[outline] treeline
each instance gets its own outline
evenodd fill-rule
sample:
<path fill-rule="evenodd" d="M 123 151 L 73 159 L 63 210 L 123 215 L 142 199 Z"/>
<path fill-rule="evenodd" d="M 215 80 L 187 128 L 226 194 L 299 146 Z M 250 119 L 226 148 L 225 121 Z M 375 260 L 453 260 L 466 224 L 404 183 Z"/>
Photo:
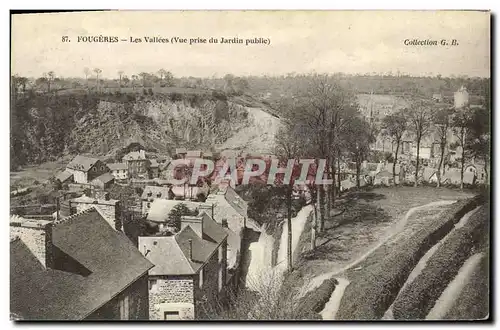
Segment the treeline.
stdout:
<path fill-rule="evenodd" d="M 365 119 L 360 112 L 355 91 L 346 87 L 338 76 L 318 75 L 300 78 L 301 85 L 292 96 L 282 98 L 278 104 L 283 124 L 276 138 L 276 154 L 285 165 L 290 159 L 315 159 L 316 164 L 324 160 L 327 170 L 324 178 L 331 180 L 331 184 L 308 184 L 312 198 L 311 202 L 315 205 L 315 215 L 313 219 L 311 239 L 311 249 L 315 248 L 316 232 L 324 232 L 326 220 L 330 218 L 331 210 L 335 205 L 335 201 L 340 188 L 340 174 L 341 164 L 348 162 L 355 162 L 357 187 L 360 187 L 361 164 L 371 153 L 370 146 L 374 141 L 376 136 L 381 133 L 391 138 L 397 145 L 393 170 L 393 174 L 404 133 L 410 133 L 417 146 L 416 168 L 414 186 L 418 185 L 420 143 L 424 137 L 431 133 L 431 128 L 438 127 L 443 131 L 440 142 L 444 147 L 449 143 L 446 139 L 450 131 L 456 136 L 459 144 L 464 151 L 461 161 L 462 183 L 465 160 L 474 157 L 489 162 L 490 139 L 490 129 L 489 122 L 490 112 L 488 91 L 481 107 L 456 109 L 445 103 L 438 103 L 427 97 L 416 95 L 405 96 L 409 109 L 403 109 L 385 118 L 381 127 Z M 294 186 L 293 179 L 288 185 L 287 201 L 290 207 Z M 291 206 L 288 210 L 288 225 L 291 226 Z M 292 269 L 290 254 L 289 257 L 289 270 Z M 445 155 L 441 154 L 441 164 Z"/>

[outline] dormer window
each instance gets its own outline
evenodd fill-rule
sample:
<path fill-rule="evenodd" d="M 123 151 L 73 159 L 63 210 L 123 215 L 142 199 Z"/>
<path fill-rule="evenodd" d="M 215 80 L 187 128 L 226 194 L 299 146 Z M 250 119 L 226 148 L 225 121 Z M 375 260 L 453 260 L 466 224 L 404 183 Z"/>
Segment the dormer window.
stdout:
<path fill-rule="evenodd" d="M 157 195 L 158 198 L 160 198 L 162 194 L 160 193 L 162 192 L 158 192 Z"/>
<path fill-rule="evenodd" d="M 148 197 L 152 196 L 152 192 L 150 190 L 147 194 Z"/>

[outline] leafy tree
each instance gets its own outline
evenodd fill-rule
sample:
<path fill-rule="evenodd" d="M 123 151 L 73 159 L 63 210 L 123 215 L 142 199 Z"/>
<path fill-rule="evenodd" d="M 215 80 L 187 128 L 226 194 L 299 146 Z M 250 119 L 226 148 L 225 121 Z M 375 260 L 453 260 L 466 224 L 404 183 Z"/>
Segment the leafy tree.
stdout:
<path fill-rule="evenodd" d="M 181 220 L 182 216 L 195 216 L 198 214 L 198 210 L 192 210 L 187 207 L 184 203 L 181 203 L 174 206 L 168 217 L 168 224 L 176 229 L 176 231 L 179 231 L 181 227 Z"/>

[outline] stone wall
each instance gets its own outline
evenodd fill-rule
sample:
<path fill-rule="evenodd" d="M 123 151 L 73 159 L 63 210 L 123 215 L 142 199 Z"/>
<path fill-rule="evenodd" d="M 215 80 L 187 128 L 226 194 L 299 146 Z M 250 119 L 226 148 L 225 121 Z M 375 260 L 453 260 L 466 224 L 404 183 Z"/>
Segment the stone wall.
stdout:
<path fill-rule="evenodd" d="M 164 320 L 164 312 L 179 312 L 179 316 L 183 319 L 194 319 L 194 301 L 193 290 L 194 282 L 192 276 L 162 276 L 158 277 L 154 276 L 149 276 L 149 314 L 150 320 Z"/>
<path fill-rule="evenodd" d="M 148 308 L 149 304 L 148 289 L 148 275 L 145 274 L 100 308 L 86 318 L 86 320 L 120 320 L 123 311 L 119 310 L 123 300 L 127 297 L 128 303 L 128 320 L 149 320 L 149 312 Z"/>
<path fill-rule="evenodd" d="M 38 221 L 34 220 L 24 220 L 24 224 L 11 222 L 10 229 L 10 236 L 15 237 L 16 236 L 23 241 L 23 242 L 44 267 L 51 267 L 53 262 L 52 243 L 52 232 L 51 223 L 43 220 Z"/>
<path fill-rule="evenodd" d="M 87 209 L 94 207 L 108 223 L 113 229 L 116 229 L 116 221 L 119 213 L 119 205 L 117 202 L 116 206 L 109 203 L 105 204 L 97 203 L 84 203 L 72 202 L 71 205 L 72 207 L 76 207 L 77 213 L 81 212 Z"/>

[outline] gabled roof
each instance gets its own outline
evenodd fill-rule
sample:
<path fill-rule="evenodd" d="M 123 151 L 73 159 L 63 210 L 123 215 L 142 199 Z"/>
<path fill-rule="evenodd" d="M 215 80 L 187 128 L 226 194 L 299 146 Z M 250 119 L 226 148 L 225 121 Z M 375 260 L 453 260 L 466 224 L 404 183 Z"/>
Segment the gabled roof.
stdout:
<path fill-rule="evenodd" d="M 138 160 L 146 160 L 146 159 L 145 155 L 138 151 L 132 151 L 125 155 L 122 159 L 123 161 Z"/>
<path fill-rule="evenodd" d="M 10 276 L 11 297 L 10 308 L 12 312 L 19 315 L 26 320 L 74 320 L 83 319 L 102 306 L 133 283 L 153 266 L 137 249 L 125 235 L 112 229 L 94 208 L 53 223 L 52 241 L 57 255 L 65 256 L 65 260 L 72 260 L 84 267 L 91 273 L 85 276 L 76 273 L 44 267 L 19 238 L 11 243 L 11 258 Z"/>
<path fill-rule="evenodd" d="M 248 205 L 247 204 L 236 192 L 233 188 L 229 187 L 227 187 L 227 189 L 224 195 L 226 200 L 230 203 L 229 204 L 242 216 L 247 218 L 247 209 Z"/>
<path fill-rule="evenodd" d="M 105 184 L 110 182 L 114 181 L 114 177 L 111 173 L 107 172 L 94 179 L 93 181 L 100 181 Z"/>
<path fill-rule="evenodd" d="M 150 162 L 150 167 L 159 167 L 159 164 L 156 159 L 151 159 Z"/>
<path fill-rule="evenodd" d="M 88 172 L 99 160 L 95 158 L 92 158 L 80 155 L 77 155 L 67 166 L 67 168 L 81 171 Z"/>
<path fill-rule="evenodd" d="M 174 236 L 174 238 L 182 251 L 184 255 L 188 260 L 194 273 L 198 272 L 198 271 L 204 263 L 206 263 L 210 257 L 215 251 L 220 244 L 204 239 L 200 238 L 190 226 L 186 226 L 179 233 Z M 189 253 L 190 245 L 189 240 L 192 239 L 192 260 L 189 260 L 190 252 Z"/>
<path fill-rule="evenodd" d="M 168 197 L 169 188 L 168 187 L 154 186 L 146 186 L 141 196 L 142 199 L 145 200 L 149 198 L 159 198 L 167 199 Z M 158 196 L 158 194 L 162 194 L 159 197 Z M 148 195 L 151 193 L 151 196 Z"/>
<path fill-rule="evenodd" d="M 220 243 L 227 237 L 227 233 L 225 232 L 223 227 L 214 220 L 205 211 L 201 211 L 199 215 L 203 217 L 203 234 L 207 236 L 203 238 L 205 238 L 209 239 L 216 243 Z"/>
<path fill-rule="evenodd" d="M 59 173 L 54 177 L 61 182 L 65 182 L 65 181 L 70 179 L 71 177 L 72 179 L 73 174 L 65 170 Z"/>
<path fill-rule="evenodd" d="M 124 170 L 128 169 L 127 164 L 125 163 L 110 163 L 106 165 L 108 166 L 108 168 L 113 171 L 114 170 Z"/>

